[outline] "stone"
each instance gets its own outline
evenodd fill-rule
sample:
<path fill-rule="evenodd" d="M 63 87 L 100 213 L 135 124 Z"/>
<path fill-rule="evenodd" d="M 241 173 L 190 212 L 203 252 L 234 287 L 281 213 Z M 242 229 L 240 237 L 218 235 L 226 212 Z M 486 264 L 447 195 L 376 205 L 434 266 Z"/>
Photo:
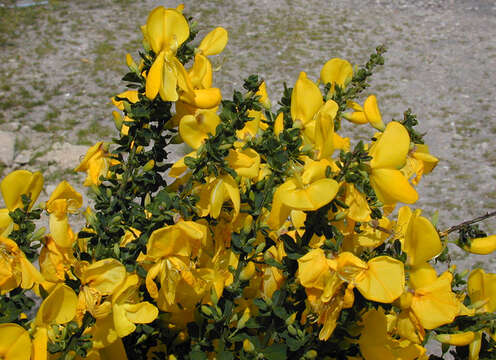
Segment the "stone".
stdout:
<path fill-rule="evenodd" d="M 8 166 L 12 165 L 14 158 L 15 139 L 15 135 L 10 132 L 0 131 L 0 162 Z"/>
<path fill-rule="evenodd" d="M 76 168 L 83 158 L 89 148 L 88 146 L 82 145 L 75 145 L 68 143 L 56 143 L 51 150 L 49 150 L 46 154 L 39 158 L 40 161 L 45 162 L 55 162 L 59 168 L 66 169 Z"/>

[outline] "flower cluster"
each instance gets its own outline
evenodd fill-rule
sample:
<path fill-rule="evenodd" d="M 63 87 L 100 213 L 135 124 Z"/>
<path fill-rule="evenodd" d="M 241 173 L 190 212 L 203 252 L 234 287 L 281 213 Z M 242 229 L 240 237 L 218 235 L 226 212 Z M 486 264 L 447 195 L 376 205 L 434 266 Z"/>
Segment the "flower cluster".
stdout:
<path fill-rule="evenodd" d="M 432 336 L 459 357 L 474 359 L 496 356 L 496 276 L 479 269 L 459 273 L 449 264 L 448 235 L 458 229 L 458 246 L 475 254 L 489 254 L 496 250 L 496 235 L 489 236 L 469 222 L 443 232 L 419 210 L 397 204 L 414 204 L 418 198 L 416 186 L 438 163 L 414 128 L 418 121 L 409 110 L 401 121 L 383 121 L 377 95 L 369 94 L 362 105 L 357 102 L 375 68 L 383 63 L 384 48 L 379 47 L 362 68 L 335 57 L 325 63 L 316 82 L 301 72 L 292 89 L 286 87 L 276 110 L 269 99 L 265 82 L 252 75 L 244 83 L 244 93 L 236 91 L 228 101 L 213 84 L 214 68 L 210 57 L 220 54 L 228 43 L 228 31 L 218 26 L 194 46 L 197 30 L 180 5 L 176 9 L 154 8 L 142 28 L 144 48 L 138 65 L 128 54 L 127 90 L 111 98 L 116 108 L 112 115 L 120 136 L 111 143 L 97 142 L 74 170 L 87 173 L 86 184 L 94 205 L 83 211 L 83 197 L 66 180 L 60 183 L 45 203 L 35 204 L 44 184 L 41 174 L 18 169 L 5 177 L 0 186 L 6 207 L 0 211 L 0 357 L 8 359 L 184 359 L 429 359 L 425 345 Z M 339 133 L 344 126 L 372 126 L 371 141 L 354 143 Z M 175 162 L 168 161 L 168 144 L 186 143 L 191 152 Z M 85 211 L 86 226 L 76 234 L 69 224 L 70 215 Z M 34 221 L 47 214 L 50 230 L 36 229 Z M 41 298 L 41 304 L 34 313 L 33 297 Z"/>

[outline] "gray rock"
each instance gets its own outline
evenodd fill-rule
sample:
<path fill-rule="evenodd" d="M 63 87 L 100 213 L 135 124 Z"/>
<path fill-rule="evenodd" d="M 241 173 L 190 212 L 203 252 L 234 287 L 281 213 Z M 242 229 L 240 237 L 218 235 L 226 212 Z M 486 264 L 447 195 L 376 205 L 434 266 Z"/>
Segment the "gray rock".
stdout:
<path fill-rule="evenodd" d="M 15 136 L 14 134 L 10 132 L 0 131 L 0 163 L 9 166 L 11 165 L 14 159 Z"/>
<path fill-rule="evenodd" d="M 24 165 L 30 162 L 32 156 L 32 152 L 28 150 L 24 150 L 20 152 L 19 152 L 15 158 L 15 163 L 19 165 Z"/>
<path fill-rule="evenodd" d="M 51 150 L 38 159 L 41 161 L 51 162 L 55 162 L 59 168 L 67 169 L 71 168 L 75 168 L 80 162 L 86 153 L 89 147 L 81 145 L 73 145 L 69 143 L 56 143 Z"/>

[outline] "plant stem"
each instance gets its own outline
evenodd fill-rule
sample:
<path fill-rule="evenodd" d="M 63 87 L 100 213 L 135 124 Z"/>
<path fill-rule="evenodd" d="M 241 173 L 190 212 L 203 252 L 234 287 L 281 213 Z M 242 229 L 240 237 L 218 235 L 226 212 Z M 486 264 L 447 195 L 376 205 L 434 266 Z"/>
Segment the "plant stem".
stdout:
<path fill-rule="evenodd" d="M 471 220 L 465 221 L 457 225 L 455 225 L 446 230 L 443 231 L 439 233 L 440 237 L 444 237 L 448 235 L 449 233 L 462 229 L 462 228 L 484 220 L 491 217 L 496 216 L 496 211 L 492 211 L 494 212 L 488 212 L 484 215 L 478 217 Z"/>

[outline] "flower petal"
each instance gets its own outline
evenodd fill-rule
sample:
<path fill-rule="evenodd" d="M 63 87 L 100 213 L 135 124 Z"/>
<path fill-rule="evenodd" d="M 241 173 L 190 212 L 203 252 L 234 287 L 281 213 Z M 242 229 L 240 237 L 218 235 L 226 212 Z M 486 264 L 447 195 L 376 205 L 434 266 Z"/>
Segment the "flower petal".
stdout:
<path fill-rule="evenodd" d="M 404 126 L 398 122 L 392 121 L 387 126 L 384 132 L 376 143 L 371 147 L 370 154 L 373 158 L 370 164 L 372 168 L 376 169 L 380 168 L 399 169 L 404 165 L 409 150 L 410 142 L 410 137 Z"/>
<path fill-rule="evenodd" d="M 403 292 L 405 280 L 404 267 L 402 262 L 387 256 L 380 256 L 372 259 L 367 263 L 368 269 L 355 279 L 355 283 L 356 287 L 365 298 L 373 301 L 385 303 L 391 303 L 396 299 L 400 297 Z"/>
<path fill-rule="evenodd" d="M 228 33 L 225 29 L 221 27 L 217 27 L 205 36 L 201 42 L 198 48 L 205 56 L 217 55 L 223 51 L 227 43 L 228 39 Z"/>

